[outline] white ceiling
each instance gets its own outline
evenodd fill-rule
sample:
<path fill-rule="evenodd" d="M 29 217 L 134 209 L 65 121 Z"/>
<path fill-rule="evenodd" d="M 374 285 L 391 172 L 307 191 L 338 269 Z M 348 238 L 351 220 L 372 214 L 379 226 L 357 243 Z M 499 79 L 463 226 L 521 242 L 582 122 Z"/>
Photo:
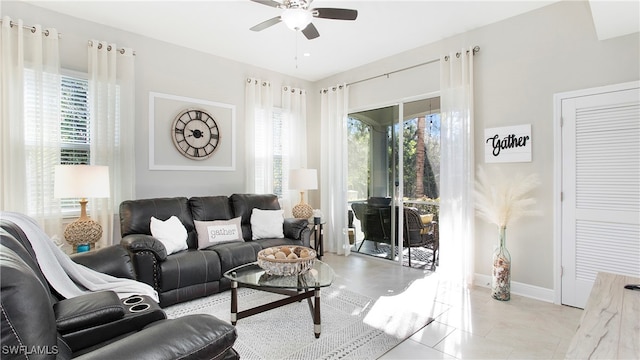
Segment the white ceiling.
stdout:
<path fill-rule="evenodd" d="M 320 34 L 319 38 L 308 41 L 301 33 L 290 30 L 282 23 L 257 33 L 248 29 L 256 24 L 279 15 L 281 10 L 246 0 L 174 1 L 99 1 L 91 0 L 69 1 L 41 1 L 21 0 L 35 5 L 83 19 L 253 65 L 310 81 L 314 81 L 405 51 L 551 4 L 558 0 L 510 1 L 433 1 L 429 0 L 397 1 L 358 0 L 352 1 L 315 0 L 311 7 L 349 8 L 358 10 L 357 21 L 318 19 L 313 21 Z M 133 44 L 117 44 L 125 47 Z"/>

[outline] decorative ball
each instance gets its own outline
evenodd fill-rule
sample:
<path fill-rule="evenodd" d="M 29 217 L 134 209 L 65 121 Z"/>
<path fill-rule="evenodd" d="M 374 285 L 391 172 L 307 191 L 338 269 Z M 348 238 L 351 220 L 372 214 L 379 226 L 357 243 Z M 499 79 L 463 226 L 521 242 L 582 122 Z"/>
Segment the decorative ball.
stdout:
<path fill-rule="evenodd" d="M 100 240 L 102 236 L 102 225 L 91 219 L 79 219 L 67 225 L 67 226 L 64 232 L 64 236 L 67 242 L 72 245 L 87 244 L 93 244 Z"/>
<path fill-rule="evenodd" d="M 310 218 L 313 214 L 313 209 L 310 205 L 306 204 L 298 204 L 293 207 L 292 212 L 292 213 L 295 218 L 306 219 Z"/>

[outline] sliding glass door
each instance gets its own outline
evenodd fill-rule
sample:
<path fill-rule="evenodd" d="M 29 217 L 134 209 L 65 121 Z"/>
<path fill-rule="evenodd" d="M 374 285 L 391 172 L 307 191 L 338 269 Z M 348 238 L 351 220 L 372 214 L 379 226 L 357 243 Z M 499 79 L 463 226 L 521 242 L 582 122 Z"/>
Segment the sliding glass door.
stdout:
<path fill-rule="evenodd" d="M 405 248 L 406 242 L 397 239 L 404 239 L 405 223 L 405 205 L 413 208 L 427 219 L 437 218 L 437 202 L 439 187 L 439 98 L 435 97 L 369 110 L 351 113 L 348 120 L 348 178 L 350 211 L 349 215 L 350 237 L 353 251 L 390 260 L 408 262 L 408 249 Z M 412 252 L 412 259 L 422 252 L 421 248 Z M 417 264 L 421 264 L 419 256 Z"/>
<path fill-rule="evenodd" d="M 384 107 L 350 114 L 348 120 L 348 185 L 350 209 L 350 239 L 353 245 L 352 250 L 374 256 L 390 259 L 395 257 L 394 237 L 395 220 L 391 215 L 391 208 L 396 191 L 394 179 L 398 177 L 395 173 L 397 154 L 394 144 L 394 125 L 399 119 L 399 105 Z"/>

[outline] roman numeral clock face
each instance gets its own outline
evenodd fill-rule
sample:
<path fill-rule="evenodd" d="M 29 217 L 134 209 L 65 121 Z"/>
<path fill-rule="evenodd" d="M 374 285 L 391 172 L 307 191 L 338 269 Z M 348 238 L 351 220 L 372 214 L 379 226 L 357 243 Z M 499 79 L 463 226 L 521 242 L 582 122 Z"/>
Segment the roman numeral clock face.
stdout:
<path fill-rule="evenodd" d="M 220 134 L 218 126 L 213 117 L 204 110 L 193 109 L 189 109 L 181 112 L 175 119 L 172 128 L 172 138 L 175 145 L 182 155 L 195 160 L 203 160 L 209 158 L 214 152 L 218 146 L 220 139 Z"/>

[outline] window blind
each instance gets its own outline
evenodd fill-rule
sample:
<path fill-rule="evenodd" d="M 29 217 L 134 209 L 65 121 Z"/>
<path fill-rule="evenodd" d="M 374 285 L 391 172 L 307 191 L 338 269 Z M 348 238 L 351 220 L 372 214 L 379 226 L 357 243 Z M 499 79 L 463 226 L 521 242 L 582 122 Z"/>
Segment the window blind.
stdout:
<path fill-rule="evenodd" d="M 61 164 L 89 164 L 90 136 L 89 110 L 87 101 L 88 99 L 88 80 L 79 78 L 67 76 L 62 76 L 61 81 L 61 123 L 60 127 L 61 145 Z"/>

